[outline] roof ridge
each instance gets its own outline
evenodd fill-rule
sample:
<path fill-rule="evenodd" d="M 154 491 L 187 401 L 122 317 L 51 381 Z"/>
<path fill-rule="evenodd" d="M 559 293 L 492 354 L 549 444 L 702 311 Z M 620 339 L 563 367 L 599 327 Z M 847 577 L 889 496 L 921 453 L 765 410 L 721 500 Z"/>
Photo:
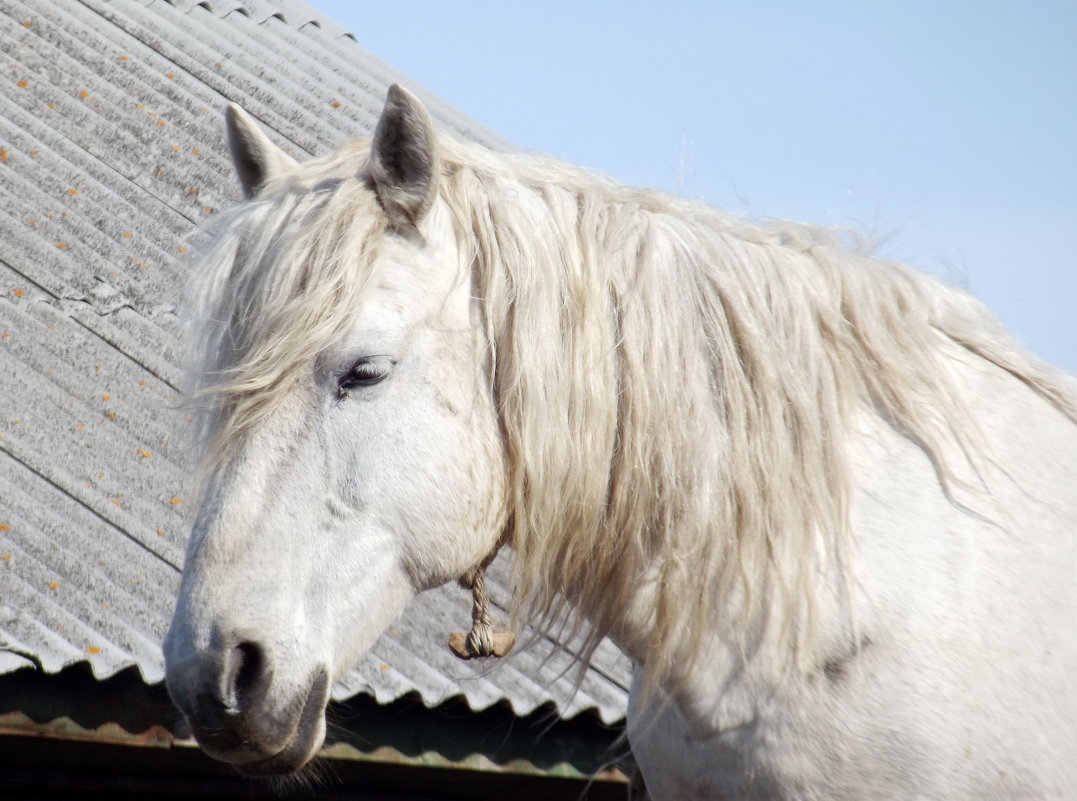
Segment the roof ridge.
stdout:
<path fill-rule="evenodd" d="M 275 17 L 297 29 L 312 25 L 324 31 L 327 35 L 335 38 L 343 36 L 356 40 L 355 34 L 344 28 L 327 16 L 301 0 L 162 0 L 186 13 L 196 7 L 201 7 L 222 18 L 234 12 L 239 12 L 253 19 L 257 24 L 261 24 L 270 18 Z"/>

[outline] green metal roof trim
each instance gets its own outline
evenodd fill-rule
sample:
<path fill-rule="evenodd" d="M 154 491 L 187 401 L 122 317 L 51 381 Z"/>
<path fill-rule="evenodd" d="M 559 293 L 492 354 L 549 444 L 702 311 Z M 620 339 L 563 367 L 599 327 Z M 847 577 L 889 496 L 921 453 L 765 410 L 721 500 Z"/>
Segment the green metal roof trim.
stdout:
<path fill-rule="evenodd" d="M 475 714 L 458 699 L 428 710 L 414 694 L 383 706 L 365 695 L 330 706 L 330 738 L 318 756 L 321 763 L 379 763 L 423 769 L 474 771 L 508 776 L 554 778 L 625 785 L 627 745 L 620 739 L 621 729 L 604 726 L 595 715 L 586 714 L 569 721 L 558 720 L 548 705 L 521 719 L 502 703 Z M 119 747 L 198 750 L 183 720 L 177 715 L 163 687 L 144 685 L 135 669 L 127 669 L 101 682 L 83 664 L 52 675 L 34 671 L 17 671 L 0 677 L 0 738 L 41 738 L 39 750 L 51 747 L 44 741 L 80 742 Z M 207 756 L 204 765 L 218 767 Z"/>
<path fill-rule="evenodd" d="M 303 3 L 288 0 L 202 3 L 125 0 L 0 0 L 0 301 L 0 673 L 26 668 L 52 673 L 85 662 L 99 680 L 134 666 L 148 684 L 163 679 L 160 646 L 175 597 L 188 527 L 190 466 L 178 389 L 183 377 L 174 352 L 177 309 L 191 269 L 186 241 L 200 222 L 240 200 L 225 145 L 220 111 L 229 100 L 240 104 L 259 120 L 273 140 L 299 157 L 324 153 L 351 137 L 370 134 L 389 83 L 410 81 L 360 48 L 353 37 Z M 465 591 L 448 587 L 423 595 L 333 691 L 337 700 L 364 693 L 385 704 L 413 693 L 431 708 L 460 696 L 475 710 L 504 702 L 520 716 L 551 705 L 563 719 L 591 709 L 609 724 L 624 717 L 630 668 L 614 646 L 603 646 L 577 692 L 570 645 L 541 638 L 494 668 L 457 661 L 444 644 L 449 631 L 466 627 L 471 603 Z M 507 144 L 414 84 L 444 131 L 500 148 Z M 494 601 L 504 606 L 510 592 L 503 563 L 492 571 Z"/>

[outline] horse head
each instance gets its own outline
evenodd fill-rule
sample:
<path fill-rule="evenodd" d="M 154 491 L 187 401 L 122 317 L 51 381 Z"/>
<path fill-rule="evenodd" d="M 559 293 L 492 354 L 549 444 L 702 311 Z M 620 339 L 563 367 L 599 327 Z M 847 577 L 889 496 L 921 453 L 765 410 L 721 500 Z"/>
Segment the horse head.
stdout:
<path fill-rule="evenodd" d="M 206 752 L 254 776 L 290 772 L 308 762 L 325 738 L 325 709 L 331 688 L 418 592 L 462 576 L 495 550 L 505 526 L 505 457 L 490 385 L 486 329 L 473 286 L 472 255 L 457 245 L 450 211 L 439 197 L 439 146 L 428 114 L 415 97 L 394 85 L 370 145 L 354 144 L 302 167 L 284 153 L 237 107 L 228 109 L 227 124 L 233 159 L 247 201 L 216 236 L 203 324 L 207 452 L 204 496 L 192 530 L 177 608 L 164 645 L 168 689 Z"/>

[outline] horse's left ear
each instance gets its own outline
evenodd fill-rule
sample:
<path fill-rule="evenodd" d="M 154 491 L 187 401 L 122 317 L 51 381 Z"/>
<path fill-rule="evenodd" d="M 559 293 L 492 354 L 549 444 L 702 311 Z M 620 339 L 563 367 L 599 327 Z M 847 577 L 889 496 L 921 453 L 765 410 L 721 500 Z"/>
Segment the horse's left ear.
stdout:
<path fill-rule="evenodd" d="M 243 109 L 234 104 L 229 104 L 226 110 L 226 130 L 233 163 L 245 197 L 251 198 L 272 178 L 295 167 L 296 161 L 273 143 Z"/>
<path fill-rule="evenodd" d="M 395 83 L 389 89 L 384 109 L 375 129 L 371 149 L 369 169 L 377 196 L 394 225 L 408 224 L 415 227 L 429 209 L 438 191 L 438 161 L 436 135 L 432 120 L 420 100 Z"/>

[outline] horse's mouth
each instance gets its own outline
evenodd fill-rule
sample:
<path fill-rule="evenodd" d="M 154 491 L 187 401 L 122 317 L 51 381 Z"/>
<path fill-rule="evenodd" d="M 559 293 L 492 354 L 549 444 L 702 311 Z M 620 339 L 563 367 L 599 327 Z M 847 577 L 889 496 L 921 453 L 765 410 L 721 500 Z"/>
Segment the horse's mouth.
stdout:
<path fill-rule="evenodd" d="M 316 676 L 299 717 L 293 736 L 281 751 L 266 759 L 234 765 L 241 774 L 250 777 L 263 777 L 293 773 L 303 767 L 315 754 L 321 745 L 325 734 L 325 723 L 324 712 L 328 699 L 329 686 L 327 672 L 323 669 Z"/>

